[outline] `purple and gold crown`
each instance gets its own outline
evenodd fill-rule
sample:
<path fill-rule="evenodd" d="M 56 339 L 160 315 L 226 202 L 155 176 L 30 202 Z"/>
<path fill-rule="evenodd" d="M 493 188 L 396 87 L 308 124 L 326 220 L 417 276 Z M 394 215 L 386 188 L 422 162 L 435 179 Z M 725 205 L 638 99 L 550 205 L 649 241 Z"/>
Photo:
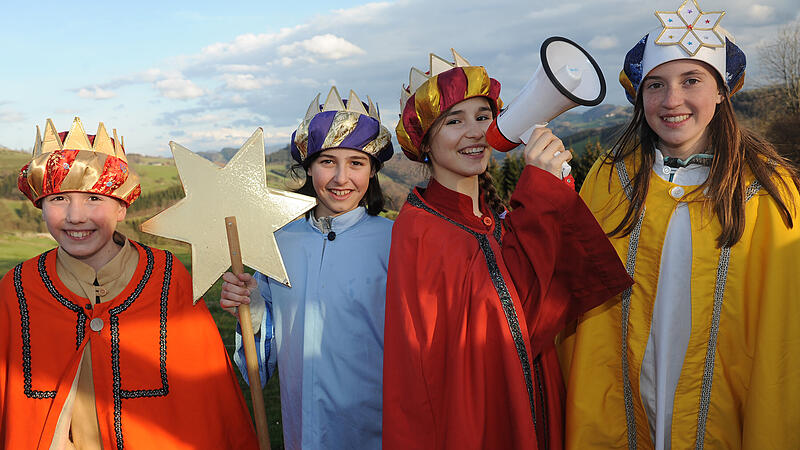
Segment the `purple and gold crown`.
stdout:
<path fill-rule="evenodd" d="M 31 162 L 22 167 L 18 180 L 18 188 L 35 206 L 40 207 L 42 199 L 48 195 L 65 192 L 89 192 L 117 198 L 128 206 L 136 200 L 141 192 L 138 176 L 129 169 L 122 139 L 118 139 L 116 129 L 113 130 L 113 140 L 108 134 L 103 123 L 99 123 L 96 135 L 87 135 L 79 118 L 75 117 L 69 132 L 58 133 L 51 119 L 47 119 L 43 139 L 38 125 Z"/>
<path fill-rule="evenodd" d="M 397 139 L 407 157 L 414 161 L 422 161 L 420 146 L 426 133 L 440 115 L 459 102 L 474 97 L 485 96 L 496 114 L 502 106 L 502 102 L 499 98 L 500 82 L 489 77 L 483 66 L 470 66 L 468 61 L 451 48 L 454 62 L 449 62 L 434 54 L 430 53 L 430 68 L 427 73 L 412 67 L 409 77 L 409 87 L 403 86 L 401 94 L 401 116 L 396 129 Z"/>
<path fill-rule="evenodd" d="M 325 149 L 343 148 L 363 151 L 383 163 L 393 157 L 393 147 L 389 130 L 381 125 L 378 109 L 368 97 L 368 105 L 364 104 L 351 89 L 347 102 L 343 101 L 334 85 L 330 90 L 325 103 L 319 106 L 319 93 L 310 104 L 303 122 L 292 135 L 291 146 L 291 156 L 301 164 L 311 156 Z"/>

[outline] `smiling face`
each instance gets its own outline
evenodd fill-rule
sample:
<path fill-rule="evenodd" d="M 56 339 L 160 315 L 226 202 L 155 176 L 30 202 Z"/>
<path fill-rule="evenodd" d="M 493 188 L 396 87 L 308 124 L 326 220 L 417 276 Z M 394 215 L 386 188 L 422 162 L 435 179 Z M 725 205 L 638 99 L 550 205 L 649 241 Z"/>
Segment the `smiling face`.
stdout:
<path fill-rule="evenodd" d="M 306 171 L 311 176 L 318 203 L 314 211 L 316 217 L 336 216 L 350 211 L 358 207 L 367 191 L 371 177 L 375 175 L 371 165 L 370 157 L 365 153 L 357 150 L 337 148 L 322 150 Z"/>
<path fill-rule="evenodd" d="M 48 230 L 61 247 L 69 254 L 98 270 L 114 257 L 121 248 L 113 241 L 113 235 L 118 223 L 124 220 L 127 209 L 122 203 L 113 198 L 98 194 L 82 192 L 69 192 L 49 195 L 42 200 L 42 214 Z"/>
<path fill-rule="evenodd" d="M 665 155 L 684 159 L 691 155 L 706 151 L 708 143 L 708 126 L 714 116 L 717 106 L 724 98 L 711 67 L 702 62 L 691 60 L 674 60 L 656 67 L 647 76 L 642 83 L 643 106 L 648 125 L 659 137 L 659 148 Z"/>
<path fill-rule="evenodd" d="M 492 110 L 487 99 L 483 97 L 474 97 L 458 103 L 452 107 L 439 118 L 439 122 L 433 125 L 429 142 L 424 150 L 429 152 L 432 168 L 433 177 L 441 184 L 448 187 L 455 186 L 463 179 L 479 175 L 486 170 L 491 154 L 491 149 L 486 140 L 486 132 L 493 118 Z"/>

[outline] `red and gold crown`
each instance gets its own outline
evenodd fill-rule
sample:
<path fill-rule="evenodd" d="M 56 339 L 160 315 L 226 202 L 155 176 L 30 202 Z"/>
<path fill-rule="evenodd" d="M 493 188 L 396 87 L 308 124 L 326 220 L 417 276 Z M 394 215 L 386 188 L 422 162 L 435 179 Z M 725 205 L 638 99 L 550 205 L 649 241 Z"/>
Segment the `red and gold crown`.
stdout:
<path fill-rule="evenodd" d="M 47 119 L 43 139 L 38 125 L 31 162 L 27 164 L 21 169 L 18 181 L 19 190 L 39 208 L 42 199 L 48 195 L 65 192 L 90 192 L 119 199 L 128 206 L 140 195 L 141 190 L 138 176 L 129 169 L 122 139 L 118 139 L 116 129 L 113 130 L 113 140 L 108 134 L 103 123 L 99 123 L 96 135 L 87 135 L 79 118 L 75 117 L 69 132 L 58 133 L 51 119 Z"/>
<path fill-rule="evenodd" d="M 470 66 L 469 62 L 455 51 L 451 49 L 455 61 L 451 63 L 436 55 L 430 53 L 430 68 L 427 73 L 412 67 L 409 78 L 409 87 L 403 87 L 401 94 L 401 116 L 396 129 L 397 139 L 407 157 L 414 161 L 422 160 L 420 146 L 425 134 L 440 115 L 459 102 L 474 97 L 485 96 L 496 114 L 502 106 L 502 102 L 499 98 L 500 84 L 497 80 L 489 77 L 483 66 Z"/>

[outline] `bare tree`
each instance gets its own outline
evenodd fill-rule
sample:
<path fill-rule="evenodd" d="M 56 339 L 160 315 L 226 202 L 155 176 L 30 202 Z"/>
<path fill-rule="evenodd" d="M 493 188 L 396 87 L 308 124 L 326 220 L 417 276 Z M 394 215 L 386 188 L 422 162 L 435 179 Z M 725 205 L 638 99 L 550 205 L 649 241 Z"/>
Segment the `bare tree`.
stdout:
<path fill-rule="evenodd" d="M 761 61 L 764 67 L 766 81 L 780 86 L 784 102 L 789 113 L 800 114 L 800 21 L 795 21 L 779 29 L 776 39 L 760 48 Z"/>

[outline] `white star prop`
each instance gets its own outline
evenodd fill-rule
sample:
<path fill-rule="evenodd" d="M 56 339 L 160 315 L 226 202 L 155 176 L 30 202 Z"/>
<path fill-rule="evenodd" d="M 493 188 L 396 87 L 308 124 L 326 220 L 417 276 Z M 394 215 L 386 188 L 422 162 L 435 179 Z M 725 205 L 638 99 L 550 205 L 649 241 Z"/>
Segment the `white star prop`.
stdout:
<path fill-rule="evenodd" d="M 240 238 L 243 263 L 285 285 L 289 286 L 289 280 L 273 233 L 315 206 L 316 201 L 313 197 L 267 188 L 263 130 L 259 127 L 224 168 L 220 167 L 174 142 L 170 145 L 186 197 L 142 224 L 141 229 L 145 232 L 190 243 L 192 250 L 193 299 L 195 303 L 231 265 L 224 217 L 236 216 Z"/>
<path fill-rule="evenodd" d="M 680 45 L 690 56 L 694 56 L 702 47 L 723 47 L 725 43 L 724 37 L 718 32 L 718 25 L 725 13 L 724 11 L 708 12 L 701 11 L 696 0 L 685 0 L 678 10 L 674 12 L 655 11 L 655 15 L 659 18 L 664 28 L 654 43 L 658 45 Z"/>

